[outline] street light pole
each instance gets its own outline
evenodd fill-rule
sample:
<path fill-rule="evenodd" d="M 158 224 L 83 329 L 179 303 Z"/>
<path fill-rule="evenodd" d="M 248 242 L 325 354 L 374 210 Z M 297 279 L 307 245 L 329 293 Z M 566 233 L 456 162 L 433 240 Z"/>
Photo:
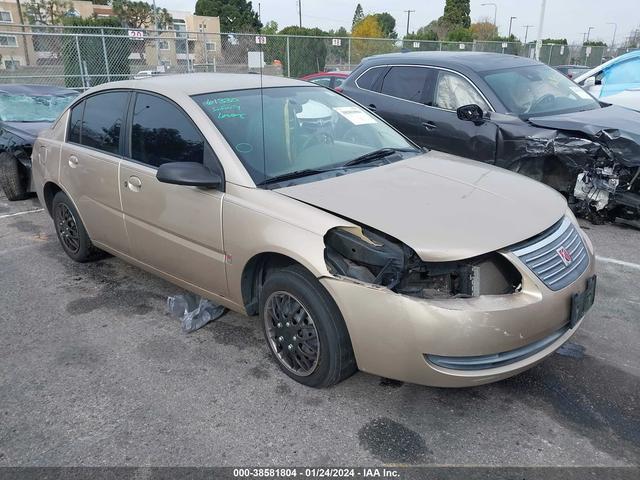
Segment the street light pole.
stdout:
<path fill-rule="evenodd" d="M 525 25 L 523 26 L 525 29 L 525 34 L 524 43 L 526 46 L 527 42 L 528 36 L 528 31 L 530 27 L 534 27 L 536 25 Z"/>
<path fill-rule="evenodd" d="M 617 23 L 613 22 L 607 22 L 608 25 L 613 25 L 614 27 L 614 31 L 610 48 L 614 49 L 613 48 L 615 44 L 615 40 L 617 31 Z"/>
<path fill-rule="evenodd" d="M 595 29 L 595 27 L 591 26 L 589 27 L 588 28 L 588 29 L 586 37 L 586 42 L 584 43 L 589 42 L 590 33 L 592 29 Z"/>
<path fill-rule="evenodd" d="M 494 27 L 497 27 L 496 20 L 497 22 L 497 4 L 495 3 L 484 3 L 480 5 L 483 6 L 493 6 L 494 8 L 494 23 L 493 21 Z"/>
<path fill-rule="evenodd" d="M 542 46 L 542 38 L 544 25 L 544 21 L 546 6 L 546 0 L 542 0 L 540 13 L 539 24 L 537 35 L 536 46 L 535 56 L 538 61 L 540 60 L 540 53 Z"/>
<path fill-rule="evenodd" d="M 511 15 L 509 23 L 509 28 L 508 33 L 507 40 L 510 41 L 512 28 L 512 23 L 513 19 L 517 19 L 517 17 Z"/>
<path fill-rule="evenodd" d="M 298 4 L 299 22 L 299 27 L 302 28 L 302 24 L 301 7 L 301 1 L 303 0 L 298 0 Z"/>

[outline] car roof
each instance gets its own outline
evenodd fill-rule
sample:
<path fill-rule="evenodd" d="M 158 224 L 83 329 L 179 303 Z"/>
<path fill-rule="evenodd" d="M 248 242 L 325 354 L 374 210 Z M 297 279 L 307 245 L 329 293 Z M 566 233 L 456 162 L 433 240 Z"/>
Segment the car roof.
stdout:
<path fill-rule="evenodd" d="M 161 92 L 181 93 L 189 96 L 207 93 L 258 88 L 304 86 L 308 87 L 310 83 L 299 80 L 267 75 L 253 74 L 221 73 L 190 73 L 183 74 L 159 75 L 142 79 L 111 82 L 100 85 L 89 90 L 91 92 L 116 88 L 137 89 Z"/>
<path fill-rule="evenodd" d="M 79 92 L 75 90 L 63 87 L 51 85 L 25 84 L 2 84 L 0 87 L 0 93 L 12 95 L 65 95 L 78 94 Z"/>
<path fill-rule="evenodd" d="M 598 73 L 602 70 L 611 66 L 628 60 L 633 58 L 640 57 L 640 50 L 633 50 L 635 51 L 628 52 L 619 56 L 609 60 L 598 66 L 578 76 L 573 79 L 577 84 L 588 78 Z"/>
<path fill-rule="evenodd" d="M 421 64 L 444 67 L 459 68 L 466 68 L 473 71 L 485 71 L 496 70 L 521 66 L 539 65 L 540 62 L 524 57 L 499 53 L 479 52 L 438 52 L 413 52 L 386 54 L 373 56 L 363 59 L 363 63 L 369 66 L 377 64 L 396 64 L 400 63 L 421 65 Z"/>

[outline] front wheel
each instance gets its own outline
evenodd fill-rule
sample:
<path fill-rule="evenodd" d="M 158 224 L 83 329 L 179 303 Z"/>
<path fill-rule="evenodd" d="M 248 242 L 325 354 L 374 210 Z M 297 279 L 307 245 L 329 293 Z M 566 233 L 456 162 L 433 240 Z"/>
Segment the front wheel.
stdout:
<path fill-rule="evenodd" d="M 282 370 L 293 379 L 305 385 L 318 388 L 332 386 L 353 374 L 357 368 L 348 332 L 340 311 L 333 300 L 316 278 L 300 266 L 291 266 L 280 270 L 271 272 L 267 277 L 260 295 L 260 315 L 264 328 L 265 337 L 273 354 Z"/>
<path fill-rule="evenodd" d="M 29 173 L 26 167 L 20 164 L 19 160 L 12 154 L 8 152 L 2 152 L 0 155 L 0 185 L 4 191 L 8 200 L 13 201 L 22 200 L 29 197 L 28 187 L 29 179 Z"/>

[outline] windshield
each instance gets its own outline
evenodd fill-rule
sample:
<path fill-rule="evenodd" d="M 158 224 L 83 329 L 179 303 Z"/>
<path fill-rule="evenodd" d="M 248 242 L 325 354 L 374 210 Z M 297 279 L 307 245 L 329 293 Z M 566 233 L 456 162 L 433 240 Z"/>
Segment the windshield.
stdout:
<path fill-rule="evenodd" d="M 562 113 L 599 108 L 599 103 L 580 87 L 559 72 L 544 65 L 530 66 L 487 72 L 483 75 L 486 82 L 510 113 L 526 117 Z"/>
<path fill-rule="evenodd" d="M 60 96 L 50 95 L 12 95 L 0 94 L 0 120 L 10 122 L 53 122 L 65 108 L 78 94 L 73 94 Z"/>
<path fill-rule="evenodd" d="M 336 168 L 358 158 L 381 149 L 406 150 L 417 154 L 418 150 L 397 132 L 351 101 L 325 88 L 311 87 L 282 87 L 264 88 L 262 97 L 259 89 L 219 92 L 194 96 L 196 101 L 211 119 L 235 151 L 256 184 L 298 172 L 307 172 Z M 401 159 L 404 154 L 400 153 L 390 158 Z"/>

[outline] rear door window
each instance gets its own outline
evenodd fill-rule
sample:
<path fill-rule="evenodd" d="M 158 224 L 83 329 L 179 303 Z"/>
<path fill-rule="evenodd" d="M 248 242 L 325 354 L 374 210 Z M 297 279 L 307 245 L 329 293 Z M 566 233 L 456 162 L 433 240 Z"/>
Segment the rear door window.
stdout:
<path fill-rule="evenodd" d="M 131 134 L 131 157 L 135 160 L 155 168 L 167 162 L 194 162 L 203 163 L 205 152 L 205 139 L 185 112 L 169 101 L 158 96 L 142 93 L 137 93 L 135 101 Z M 212 154 L 207 148 L 207 153 Z"/>
<path fill-rule="evenodd" d="M 395 97 L 420 103 L 423 103 L 425 90 L 430 72 L 429 68 L 418 67 L 399 66 L 392 67 L 385 77 L 383 81 L 381 93 Z"/>
<path fill-rule="evenodd" d="M 77 107 L 72 111 L 70 141 L 76 141 L 82 145 L 113 154 L 118 154 L 121 129 L 126 111 L 129 92 L 105 92 L 88 97 L 84 102 L 84 110 L 79 135 L 79 141 L 71 139 L 76 135 L 76 128 L 79 112 L 76 112 Z"/>
<path fill-rule="evenodd" d="M 71 110 L 68 135 L 67 141 L 80 144 L 80 136 L 82 124 L 82 120 L 84 109 L 85 102 L 81 102 L 73 107 Z"/>
<path fill-rule="evenodd" d="M 318 77 L 310 80 L 311 82 L 322 86 L 329 87 L 331 83 L 331 77 Z"/>

